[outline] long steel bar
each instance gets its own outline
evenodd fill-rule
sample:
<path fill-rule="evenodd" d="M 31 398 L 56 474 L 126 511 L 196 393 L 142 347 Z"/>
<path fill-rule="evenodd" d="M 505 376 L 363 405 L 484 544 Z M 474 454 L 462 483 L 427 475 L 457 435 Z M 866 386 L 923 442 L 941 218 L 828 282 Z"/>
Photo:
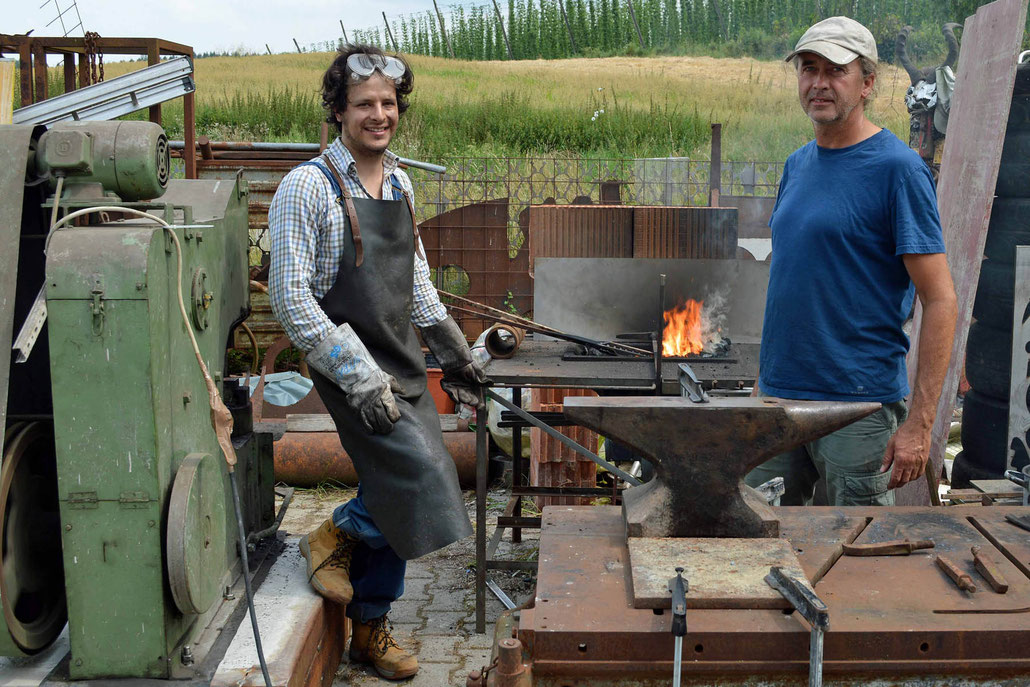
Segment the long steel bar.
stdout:
<path fill-rule="evenodd" d="M 614 474 L 623 480 L 634 486 L 640 485 L 641 481 L 615 465 L 593 453 L 573 440 L 558 432 L 501 396 L 488 389 L 486 395 L 521 417 L 563 444 Z"/>
<path fill-rule="evenodd" d="M 477 460 L 476 469 L 476 604 L 476 634 L 484 634 L 486 630 L 485 605 L 486 577 L 486 511 L 488 455 L 487 413 L 485 408 L 479 408 L 476 414 L 476 456 Z"/>
<path fill-rule="evenodd" d="M 314 143 L 287 143 L 265 142 L 238 142 L 213 141 L 209 142 L 211 151 L 252 151 L 275 152 L 301 152 L 317 154 L 321 151 L 320 144 Z M 417 168 L 440 174 L 446 173 L 447 167 L 431 163 L 402 157 L 398 157 L 399 163 L 404 166 Z M 185 150 L 185 142 L 179 140 L 169 141 L 169 150 Z"/>
<path fill-rule="evenodd" d="M 522 427 L 513 429 L 512 448 L 513 461 L 512 466 L 512 484 L 521 486 L 523 482 Z M 523 403 L 521 387 L 514 387 L 512 391 L 512 403 L 522 410 Z M 516 495 L 513 511 L 516 517 L 522 517 L 522 499 L 521 495 Z M 512 527 L 512 543 L 521 543 L 521 527 Z M 500 522 L 497 527 L 500 529 Z"/>

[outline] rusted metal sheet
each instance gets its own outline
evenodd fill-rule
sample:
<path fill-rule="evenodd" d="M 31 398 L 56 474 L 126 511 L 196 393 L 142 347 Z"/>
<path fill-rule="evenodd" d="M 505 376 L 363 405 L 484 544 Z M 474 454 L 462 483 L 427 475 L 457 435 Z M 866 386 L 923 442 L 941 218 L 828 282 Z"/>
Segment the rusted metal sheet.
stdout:
<path fill-rule="evenodd" d="M 528 250 L 523 242 L 509 240 L 509 207 L 507 197 L 450 210 L 420 223 L 421 234 L 428 262 L 434 273 L 434 281 L 437 286 L 492 307 L 525 313 L 532 310 L 532 283 L 528 273 Z M 469 316 L 456 317 L 467 338 L 474 339 L 489 325 L 480 319 Z"/>
<path fill-rule="evenodd" d="M 992 205 L 1016 70 L 1016 60 L 1023 38 L 1028 0 L 998 0 L 979 8 L 974 16 L 967 19 L 963 30 L 957 79 L 938 187 L 938 201 L 948 258 L 958 301 L 958 315 L 950 362 L 937 410 L 930 451 L 935 474 L 940 474 L 949 431 L 953 406 L 964 361 L 966 341 Z M 907 363 L 910 387 L 915 388 L 922 309 L 917 303 Z M 918 480 L 897 491 L 896 504 L 929 504 L 928 488 L 924 480 Z"/>
<path fill-rule="evenodd" d="M 1025 614 L 938 614 L 933 611 L 964 606 L 983 609 L 1030 606 L 1030 580 L 1010 567 L 1005 573 L 1015 582 L 1007 595 L 959 593 L 931 562 L 932 550 L 903 557 L 840 557 L 815 589 L 830 608 L 831 630 L 826 636 L 824 672 L 831 684 L 943 684 L 973 677 L 972 683 L 1015 685 L 1030 678 L 1030 629 Z M 532 652 L 534 677 L 539 685 L 562 685 L 561 676 L 597 684 L 644 684 L 672 674 L 671 614 L 632 608 L 628 589 L 627 550 L 619 509 L 615 507 L 550 507 L 543 514 L 535 608 L 523 612 L 517 635 Z M 808 670 L 809 633 L 806 623 L 779 610 L 703 609 L 688 611 L 683 670 L 689 684 L 799 684 Z M 859 540 L 897 538 L 900 532 L 934 540 L 941 548 L 968 553 L 971 544 L 989 545 L 963 514 L 952 509 L 809 508 L 778 508 L 784 531 L 807 573 L 819 567 L 826 558 L 826 548 L 808 546 L 819 540 L 824 546 L 842 534 L 843 521 L 872 521 Z M 1002 511 L 1028 512 L 1024 509 L 997 507 L 985 509 L 991 530 L 1004 524 Z M 947 675 L 936 683 L 923 677 Z"/>
<path fill-rule="evenodd" d="M 635 208 L 623 206 L 583 205 L 536 205 L 529 208 L 530 275 L 532 271 L 535 259 L 539 257 L 633 257 L 633 229 Z"/>
<path fill-rule="evenodd" d="M 627 535 L 631 537 L 777 537 L 780 527 L 772 510 L 756 492 L 742 483 L 747 471 L 772 457 L 825 435 L 876 411 L 881 404 L 803 401 L 769 398 L 712 398 L 708 403 L 695 403 L 686 398 L 653 397 L 566 398 L 564 413 L 568 418 L 628 446 L 652 462 L 656 475 L 651 481 L 622 493 Z"/>
<path fill-rule="evenodd" d="M 789 541 L 781 538 L 742 539 L 738 538 L 648 538 L 630 537 L 628 544 L 632 581 L 633 608 L 671 609 L 670 578 L 675 576 L 677 568 L 683 568 L 683 576 L 688 584 L 686 599 L 688 609 L 713 608 L 791 608 L 790 603 L 764 580 L 772 566 L 780 566 L 788 574 L 800 580 L 808 580 Z"/>
<path fill-rule="evenodd" d="M 633 247 L 632 256 L 636 258 L 696 258 L 735 259 L 737 246 L 737 223 L 738 211 L 734 208 L 684 207 L 638 207 L 633 209 Z"/>

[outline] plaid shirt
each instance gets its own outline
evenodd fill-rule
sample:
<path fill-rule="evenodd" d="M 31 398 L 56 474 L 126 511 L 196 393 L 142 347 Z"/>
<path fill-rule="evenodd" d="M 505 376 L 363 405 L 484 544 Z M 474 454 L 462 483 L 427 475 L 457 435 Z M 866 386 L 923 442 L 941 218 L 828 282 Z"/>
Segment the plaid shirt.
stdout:
<path fill-rule="evenodd" d="M 293 169 L 282 180 L 270 206 L 268 218 L 271 248 L 271 261 L 269 273 L 269 289 L 272 311 L 295 346 L 308 352 L 326 338 L 336 327 L 317 303 L 334 284 L 345 249 L 345 209 L 336 203 L 332 186 L 320 170 L 310 165 Z M 415 251 L 412 323 L 420 328 L 441 322 L 447 315 L 431 282 L 428 263 Z M 352 154 L 338 138 L 327 148 L 327 154 L 342 174 L 344 183 L 354 198 L 371 198 L 360 182 Z M 413 194 L 412 184 L 406 174 L 398 168 L 398 157 L 388 150 L 384 158 L 383 199 L 393 198 L 390 176 L 395 176 L 404 190 Z"/>

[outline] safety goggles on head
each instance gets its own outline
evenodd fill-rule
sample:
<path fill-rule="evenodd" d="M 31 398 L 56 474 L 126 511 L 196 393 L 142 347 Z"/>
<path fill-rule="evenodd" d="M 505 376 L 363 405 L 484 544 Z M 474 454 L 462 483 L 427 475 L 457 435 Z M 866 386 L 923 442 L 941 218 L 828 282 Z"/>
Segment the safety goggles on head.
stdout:
<path fill-rule="evenodd" d="M 358 82 L 366 80 L 377 70 L 386 78 L 398 85 L 406 70 L 404 63 L 396 57 L 364 53 L 356 53 L 349 56 L 346 63 L 350 76 L 351 81 Z"/>

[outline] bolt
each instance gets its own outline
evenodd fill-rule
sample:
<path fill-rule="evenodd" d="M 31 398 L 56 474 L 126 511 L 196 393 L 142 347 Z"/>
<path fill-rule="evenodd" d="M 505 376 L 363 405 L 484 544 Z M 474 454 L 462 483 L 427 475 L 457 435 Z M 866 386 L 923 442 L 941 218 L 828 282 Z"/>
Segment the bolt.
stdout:
<path fill-rule="evenodd" d="M 142 282 L 137 282 L 135 285 L 136 290 L 141 291 L 144 289 L 144 283 Z"/>
<path fill-rule="evenodd" d="M 184 406 L 192 401 L 192 396 L 191 392 L 184 392 L 182 396 Z"/>
<path fill-rule="evenodd" d="M 80 658 L 79 658 L 75 660 L 75 665 L 77 666 L 81 666 L 83 663 L 82 659 Z"/>
<path fill-rule="evenodd" d="M 235 595 L 232 591 L 231 586 L 226 586 L 223 593 L 223 599 L 226 601 L 231 601 L 236 599 Z"/>
<path fill-rule="evenodd" d="M 195 235 L 196 240 L 198 243 L 203 241 L 203 232 L 201 231 L 197 231 L 196 230 Z"/>
<path fill-rule="evenodd" d="M 65 529 L 67 531 L 71 531 L 73 526 L 71 525 L 73 524 L 66 524 Z"/>
<path fill-rule="evenodd" d="M 180 659 L 183 666 L 190 666 L 194 664 L 194 660 L 190 645 L 184 645 L 181 650 Z"/>
<path fill-rule="evenodd" d="M 153 528 L 156 524 L 157 523 L 153 520 L 149 520 L 151 521 L 148 521 L 148 527 L 149 527 Z"/>

